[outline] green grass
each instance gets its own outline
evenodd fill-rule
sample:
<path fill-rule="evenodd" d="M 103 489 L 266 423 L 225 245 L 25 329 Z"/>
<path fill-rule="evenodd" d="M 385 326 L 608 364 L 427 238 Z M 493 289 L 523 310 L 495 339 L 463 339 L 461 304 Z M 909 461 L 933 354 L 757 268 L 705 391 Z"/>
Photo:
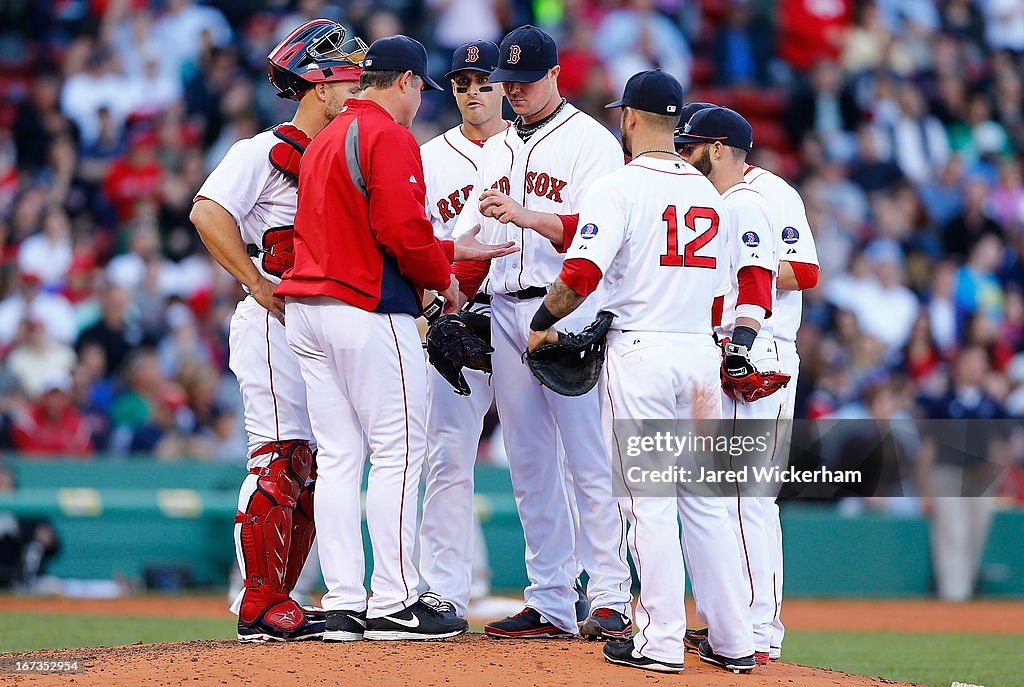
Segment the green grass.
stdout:
<path fill-rule="evenodd" d="M 991 687 L 1024 687 L 1024 667 L 1020 664 L 1024 654 L 1024 635 L 875 632 L 794 632 L 786 632 L 783 661 L 830 668 L 847 672 L 940 687 L 949 687 L 954 681 Z"/>
<path fill-rule="evenodd" d="M 40 614 L 22 613 L 3 613 L 0 625 L 0 652 L 24 651 L 99 646 L 112 646 L 134 644 L 234 637 L 235 626 L 229 619 L 171 618 Z"/>
<path fill-rule="evenodd" d="M 792 631 L 787 633 L 783 659 L 788 662 L 836 669 L 852 673 L 940 687 L 948 687 L 955 681 L 994 687 L 1024 687 L 1024 672 L 1020 665 L 1024 652 L 1024 635 L 925 634 L 886 632 L 808 632 Z M 35 614 L 27 613 L 5 613 L 0 628 L 0 652 L 120 645 L 201 639 L 229 638 L 234 636 L 234 627 L 230 620 Z"/>

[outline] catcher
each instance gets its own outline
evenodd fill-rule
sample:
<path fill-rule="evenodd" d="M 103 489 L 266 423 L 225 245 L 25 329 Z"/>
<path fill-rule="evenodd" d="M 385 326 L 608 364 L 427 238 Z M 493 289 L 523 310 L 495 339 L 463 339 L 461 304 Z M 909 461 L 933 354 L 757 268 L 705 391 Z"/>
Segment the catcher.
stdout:
<path fill-rule="evenodd" d="M 631 468 L 615 434 L 637 436 L 629 424 L 665 418 L 720 419 L 720 353 L 711 335 L 712 303 L 728 260 L 719 224 L 724 205 L 714 186 L 676 155 L 671 142 L 682 105 L 682 86 L 665 72 L 646 71 L 629 78 L 622 99 L 608 106 L 621 108 L 622 150 L 633 158 L 629 164 L 595 181 L 583 198 L 577 230 L 559 276 L 530 323 L 531 366 L 549 386 L 566 381 L 592 384 L 596 353 L 606 353 L 600 381 L 601 416 L 612 473 L 626 476 Z M 725 499 L 713 496 L 670 498 L 634 498 L 627 482 L 617 501 L 630 524 L 627 540 L 641 584 L 635 612 L 636 636 L 604 645 L 604 658 L 614 664 L 660 672 L 681 672 L 684 658 L 684 559 L 701 564 L 689 570 L 692 588 L 701 590 L 712 633 L 700 656 L 732 670 L 749 671 L 754 667 L 753 644 L 738 541 L 732 534 Z M 604 305 L 614 320 L 602 313 L 584 340 L 560 336 L 552 327 L 602 285 Z M 548 376 L 544 345 L 560 347 L 559 343 L 578 346 L 581 371 Z M 606 343 L 600 342 L 602 328 L 608 330 Z M 681 543 L 677 521 L 681 520 L 684 536 Z M 554 369 L 569 365 L 568 355 Z"/>
<path fill-rule="evenodd" d="M 746 157 L 752 146 L 752 128 L 742 116 L 728 108 L 713 107 L 700 110 L 689 119 L 678 138 L 682 157 L 708 177 L 722 195 L 723 212 L 720 232 L 727 242 L 730 265 L 716 301 L 715 328 L 723 346 L 722 380 L 724 418 L 774 421 L 776 435 L 785 395 L 774 393 L 789 382 L 791 376 L 778 372 L 779 358 L 772 332 L 772 311 L 779 260 L 776 237 L 780 235 L 771 224 L 770 211 L 763 196 L 744 181 Z M 768 662 L 776 599 L 770 555 L 773 497 L 743 496 L 730 504 L 729 513 L 737 539 L 743 548 L 745 587 L 749 589 L 756 661 L 762 663 Z M 689 644 L 699 651 L 701 638 L 690 633 Z M 698 597 L 698 615 L 706 608 L 706 600 Z"/>
<path fill-rule="evenodd" d="M 325 635 L 325 614 L 301 608 L 290 596 L 314 539 L 313 509 L 315 444 L 307 411 L 305 387 L 296 357 L 286 342 L 283 303 L 273 295 L 283 273 L 293 265 L 292 227 L 296 210 L 298 166 L 307 143 L 336 115 L 347 99 L 359 91 L 360 65 L 366 46 L 358 37 L 347 41 L 344 26 L 319 18 L 294 29 L 268 56 L 269 78 L 282 98 L 299 101 L 293 120 L 235 144 L 201 187 L 190 216 L 207 248 L 220 265 L 238 280 L 248 294 L 237 306 L 230 325 L 230 367 L 240 384 L 248 442 L 248 474 L 240 489 L 234 532 L 235 545 L 244 585 L 231 607 L 238 616 L 237 637 L 241 643 L 311 639 Z"/>

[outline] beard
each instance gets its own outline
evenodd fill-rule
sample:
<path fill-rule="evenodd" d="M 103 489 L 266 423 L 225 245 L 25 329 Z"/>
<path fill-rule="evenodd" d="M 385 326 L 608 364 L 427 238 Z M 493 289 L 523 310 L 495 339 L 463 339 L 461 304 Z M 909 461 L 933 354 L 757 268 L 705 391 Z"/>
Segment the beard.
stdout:
<path fill-rule="evenodd" d="M 623 129 L 621 132 L 621 148 L 624 154 L 629 157 L 632 157 L 631 147 L 631 143 L 629 135 L 627 131 Z"/>
<path fill-rule="evenodd" d="M 702 151 L 702 155 L 698 156 L 693 156 L 690 161 L 691 165 L 704 175 L 706 176 L 710 176 L 712 168 L 708 147 L 705 146 Z"/>

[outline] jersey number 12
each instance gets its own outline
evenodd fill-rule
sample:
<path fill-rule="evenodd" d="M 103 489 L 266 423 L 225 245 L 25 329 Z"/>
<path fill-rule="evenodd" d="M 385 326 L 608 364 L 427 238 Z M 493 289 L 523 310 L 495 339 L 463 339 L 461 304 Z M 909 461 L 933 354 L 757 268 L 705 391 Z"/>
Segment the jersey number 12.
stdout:
<path fill-rule="evenodd" d="M 669 205 L 663 213 L 662 220 L 667 224 L 667 252 L 659 258 L 661 266 L 676 267 L 691 267 L 715 269 L 717 262 L 715 256 L 698 255 L 697 251 L 704 247 L 717 235 L 719 226 L 719 216 L 712 207 L 691 207 L 684 216 L 684 224 L 690 230 L 697 232 L 696 220 L 701 219 L 710 220 L 710 226 L 692 240 L 685 243 L 684 255 L 680 255 L 679 248 L 677 209 L 675 205 Z"/>

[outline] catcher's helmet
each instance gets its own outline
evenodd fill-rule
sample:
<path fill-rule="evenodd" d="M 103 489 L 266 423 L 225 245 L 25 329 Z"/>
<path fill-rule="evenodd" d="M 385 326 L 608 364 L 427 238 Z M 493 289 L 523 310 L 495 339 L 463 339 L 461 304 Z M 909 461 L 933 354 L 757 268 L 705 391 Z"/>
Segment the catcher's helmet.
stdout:
<path fill-rule="evenodd" d="M 361 72 L 361 64 L 367 49 L 366 44 L 358 37 L 347 39 L 347 31 L 344 26 L 326 19 L 317 19 L 308 22 L 297 28 L 268 54 L 268 74 L 270 82 L 277 88 L 279 97 L 296 100 L 315 83 L 359 80 Z"/>

